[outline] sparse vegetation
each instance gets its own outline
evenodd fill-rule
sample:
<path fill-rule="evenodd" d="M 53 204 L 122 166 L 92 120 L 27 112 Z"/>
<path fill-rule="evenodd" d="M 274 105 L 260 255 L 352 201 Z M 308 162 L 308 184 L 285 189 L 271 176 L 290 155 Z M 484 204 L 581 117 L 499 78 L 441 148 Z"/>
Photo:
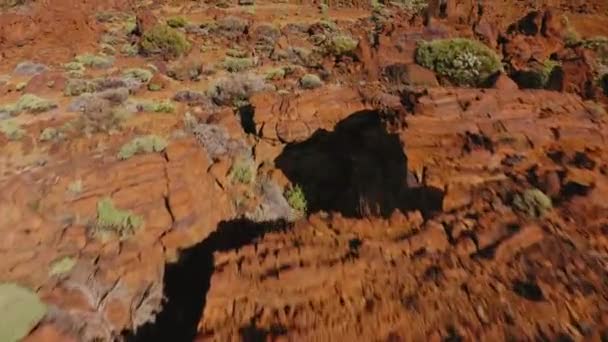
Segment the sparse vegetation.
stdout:
<path fill-rule="evenodd" d="M 523 193 L 515 195 L 513 202 L 514 207 L 532 217 L 542 217 L 549 211 L 553 208 L 551 199 L 540 190 L 535 188 L 525 190 Z"/>
<path fill-rule="evenodd" d="M 179 16 L 175 16 L 167 19 L 166 22 L 167 25 L 173 28 L 181 28 L 185 27 L 188 23 L 188 21 L 184 18 Z"/>
<path fill-rule="evenodd" d="M 14 116 L 19 114 L 23 112 L 34 114 L 38 114 L 52 109 L 57 108 L 57 104 L 52 101 L 44 99 L 32 94 L 24 94 L 16 103 L 0 108 L 0 111 L 4 111 L 9 113 Z"/>
<path fill-rule="evenodd" d="M 223 68 L 230 72 L 239 72 L 244 71 L 253 67 L 257 64 L 255 58 L 244 58 L 226 57 L 223 62 L 222 65 Z"/>
<path fill-rule="evenodd" d="M 142 83 L 147 83 L 152 79 L 153 75 L 153 73 L 149 70 L 141 68 L 130 68 L 123 71 L 123 76 L 127 78 L 132 78 L 137 80 Z"/>
<path fill-rule="evenodd" d="M 356 49 L 358 45 L 358 41 L 352 37 L 347 35 L 337 35 L 331 39 L 328 47 L 328 51 L 332 54 L 338 56 L 346 55 L 352 53 Z"/>
<path fill-rule="evenodd" d="M 268 89 L 268 87 L 262 77 L 251 74 L 239 74 L 214 80 L 207 91 L 207 95 L 218 105 L 231 105 L 238 102 L 247 101 L 253 93 Z"/>
<path fill-rule="evenodd" d="M 60 276 L 64 275 L 68 273 L 73 269 L 77 262 L 76 258 L 68 257 L 64 257 L 54 261 L 51 265 L 49 272 L 49 276 Z"/>
<path fill-rule="evenodd" d="M 167 147 L 168 143 L 164 138 L 154 135 L 148 135 L 135 138 L 126 144 L 122 146 L 117 156 L 119 159 L 124 160 L 128 159 L 137 154 L 157 152 L 161 152 Z"/>
<path fill-rule="evenodd" d="M 108 237 L 108 235 L 115 235 L 122 239 L 127 238 L 135 233 L 135 232 L 143 223 L 143 218 L 134 214 L 130 211 L 117 209 L 110 198 L 104 198 L 97 202 L 97 216 L 96 221 L 93 227 L 93 235 L 104 239 Z"/>
<path fill-rule="evenodd" d="M 254 181 L 255 175 L 255 166 L 252 161 L 252 160 L 244 158 L 239 158 L 235 160 L 235 161 L 229 173 L 229 175 L 233 182 L 236 182 L 244 184 L 250 184 Z"/>
<path fill-rule="evenodd" d="M 82 180 L 78 179 L 70 183 L 67 188 L 68 192 L 72 195 L 76 195 L 80 194 L 83 190 L 83 184 Z"/>
<path fill-rule="evenodd" d="M 21 127 L 14 119 L 7 119 L 3 120 L 0 120 L 0 132 L 4 134 L 9 140 L 18 140 L 24 136 L 25 132 Z"/>
<path fill-rule="evenodd" d="M 114 63 L 114 59 L 112 57 L 99 55 L 89 54 L 82 54 L 84 55 L 79 55 L 75 57 L 75 62 L 81 64 L 86 67 L 99 68 L 106 68 L 110 67 Z"/>
<path fill-rule="evenodd" d="M 461 38 L 456 38 L 452 39 L 444 39 L 427 42 L 420 42 L 416 51 L 416 59 L 417 63 L 435 71 L 439 75 L 458 85 L 473 86 L 481 85 L 489 77 L 502 69 L 501 61 L 497 54 L 491 49 L 485 45 L 477 41 Z"/>
<path fill-rule="evenodd" d="M 182 33 L 166 25 L 157 25 L 143 34 L 140 44 L 140 51 L 146 54 L 160 54 L 166 57 L 178 57 L 186 53 L 190 49 L 191 45 Z"/>
<path fill-rule="evenodd" d="M 54 127 L 46 127 L 41 133 L 39 137 L 40 142 L 55 141 L 63 139 L 64 135 L 64 134 L 61 130 Z"/>
<path fill-rule="evenodd" d="M 287 188 L 285 192 L 285 197 L 290 206 L 295 210 L 301 213 L 306 213 L 308 205 L 303 189 L 299 185 L 295 185 L 295 186 Z"/>
<path fill-rule="evenodd" d="M 145 112 L 166 113 L 170 113 L 174 112 L 175 106 L 173 102 L 169 101 L 141 101 L 138 107 Z"/>
<path fill-rule="evenodd" d="M 275 68 L 268 70 L 265 75 L 266 80 L 280 80 L 284 78 L 286 74 L 285 68 Z"/>
<path fill-rule="evenodd" d="M 307 89 L 314 89 L 322 86 L 323 85 L 323 81 L 317 75 L 313 74 L 305 74 L 300 80 L 300 84 L 302 88 Z"/>
<path fill-rule="evenodd" d="M 96 91 L 96 86 L 94 82 L 88 80 L 71 78 L 67 80 L 66 85 L 64 91 L 64 95 L 69 96 L 78 96 L 85 93 L 91 93 Z"/>

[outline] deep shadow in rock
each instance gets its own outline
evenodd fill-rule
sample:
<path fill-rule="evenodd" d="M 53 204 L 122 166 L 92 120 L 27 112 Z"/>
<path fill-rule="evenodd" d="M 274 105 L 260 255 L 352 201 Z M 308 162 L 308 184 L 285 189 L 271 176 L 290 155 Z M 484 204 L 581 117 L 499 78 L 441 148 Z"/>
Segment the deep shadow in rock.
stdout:
<path fill-rule="evenodd" d="M 219 224 L 217 230 L 206 239 L 194 246 L 183 251 L 180 255 L 179 262 L 165 265 L 164 284 L 164 295 L 166 300 L 161 311 L 156 317 L 155 321 L 146 324 L 134 332 L 126 332 L 124 336 L 126 341 L 185 341 L 192 342 L 197 333 L 197 326 L 202 317 L 203 310 L 205 306 L 206 296 L 214 269 L 213 252 L 236 249 L 251 243 L 256 239 L 269 232 L 288 229 L 290 225 L 284 221 L 258 223 L 243 219 L 229 221 L 224 221 Z"/>
<path fill-rule="evenodd" d="M 426 215 L 441 209 L 443 192 L 436 188 L 408 185 L 407 159 L 397 134 L 389 134 L 378 111 L 361 111 L 353 114 L 336 125 L 333 131 L 317 130 L 308 140 L 298 143 L 289 144 L 275 160 L 275 164 L 287 177 L 292 183 L 301 185 L 307 200 L 309 213 L 320 211 L 338 212 L 347 217 L 361 217 L 370 215 L 388 217 L 396 209 L 404 211 L 418 209 Z"/>

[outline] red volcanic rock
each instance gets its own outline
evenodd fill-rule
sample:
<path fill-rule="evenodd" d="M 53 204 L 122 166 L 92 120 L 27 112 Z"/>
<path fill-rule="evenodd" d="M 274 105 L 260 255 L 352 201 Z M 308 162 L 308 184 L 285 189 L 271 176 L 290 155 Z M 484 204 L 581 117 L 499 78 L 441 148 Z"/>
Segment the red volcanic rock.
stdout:
<path fill-rule="evenodd" d="M 141 36 L 145 32 L 155 26 L 158 22 L 158 20 L 154 14 L 149 10 L 143 10 L 136 15 L 136 27 L 133 33 L 136 35 Z"/>
<path fill-rule="evenodd" d="M 511 91 L 519 89 L 519 88 L 515 81 L 514 81 L 504 73 L 500 73 L 502 74 L 499 74 L 494 83 L 493 88 L 500 90 L 507 91 Z"/>

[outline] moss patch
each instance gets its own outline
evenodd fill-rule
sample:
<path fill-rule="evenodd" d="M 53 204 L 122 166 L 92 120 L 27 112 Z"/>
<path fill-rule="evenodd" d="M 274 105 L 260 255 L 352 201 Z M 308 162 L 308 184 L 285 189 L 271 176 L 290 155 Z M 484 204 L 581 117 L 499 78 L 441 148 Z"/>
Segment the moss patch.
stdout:
<path fill-rule="evenodd" d="M 491 49 L 480 42 L 462 38 L 457 38 L 453 39 L 443 39 L 419 43 L 416 52 L 416 59 L 417 63 L 435 71 L 439 75 L 458 85 L 478 86 L 488 79 L 489 77 L 502 69 L 501 61 L 497 54 Z"/>

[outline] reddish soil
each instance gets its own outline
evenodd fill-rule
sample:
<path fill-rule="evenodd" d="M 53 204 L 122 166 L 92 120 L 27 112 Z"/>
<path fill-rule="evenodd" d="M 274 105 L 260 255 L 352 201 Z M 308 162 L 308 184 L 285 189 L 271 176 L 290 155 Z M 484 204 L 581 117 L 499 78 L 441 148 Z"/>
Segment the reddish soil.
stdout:
<path fill-rule="evenodd" d="M 608 42 L 604 53 L 581 42 L 608 34 L 608 2 L 601 0 L 492 1 L 432 0 L 420 13 L 394 4 L 376 5 L 359 1 L 330 1 L 326 12 L 314 2 L 281 3 L 260 0 L 248 7 L 234 1 L 172 2 L 33 0 L 0 12 L 0 216 L 0 282 L 14 282 L 35 292 L 48 307 L 45 317 L 30 332 L 24 341 L 507 341 L 599 341 L 608 340 L 608 129 L 608 64 Z M 416 64 L 417 41 L 461 37 L 482 41 L 499 55 L 505 67 L 479 88 L 453 86 L 433 71 Z M 180 58 L 123 52 L 159 22 L 180 15 L 190 24 L 177 29 L 186 36 L 192 48 Z M 100 238 L 98 205 L 105 197 L 144 222 L 127 237 Z M 118 151 L 133 138 L 151 134 L 165 138 L 167 147 L 123 159 Z M 318 39 L 348 34 L 359 41 L 353 52 L 339 56 L 318 53 Z M 548 59 L 560 64 L 543 89 L 529 89 L 519 77 Z M 56 104 L 42 113 L 5 111 L 25 94 L 35 94 Z M 75 74 L 64 64 L 85 53 L 111 58 L 110 66 L 84 67 Z M 223 68 L 224 57 L 241 54 L 256 60 L 249 69 L 232 73 Z M 122 113 L 118 127 L 89 130 L 110 109 Z M 524 209 L 516 203 L 534 188 L 552 203 L 547 209 L 540 198 Z M 306 211 L 298 212 L 287 194 L 297 185 L 306 201 Z M 96 84 L 90 96 L 69 96 L 68 85 Z M 142 84 L 126 76 L 129 68 L 142 68 L 153 76 Z M 300 80 L 306 73 L 320 76 L 320 86 L 308 90 Z M 145 106 L 150 101 L 169 101 L 174 107 L 166 113 Z M 13 137 L 3 127 L 7 121 L 22 128 L 21 136 Z M 53 268 L 64 257 L 75 263 L 58 274 Z M 243 94 L 225 99 L 235 87 Z M 45 139 L 49 127 L 59 134 Z M 569 42 L 575 32 L 580 42 Z"/>

